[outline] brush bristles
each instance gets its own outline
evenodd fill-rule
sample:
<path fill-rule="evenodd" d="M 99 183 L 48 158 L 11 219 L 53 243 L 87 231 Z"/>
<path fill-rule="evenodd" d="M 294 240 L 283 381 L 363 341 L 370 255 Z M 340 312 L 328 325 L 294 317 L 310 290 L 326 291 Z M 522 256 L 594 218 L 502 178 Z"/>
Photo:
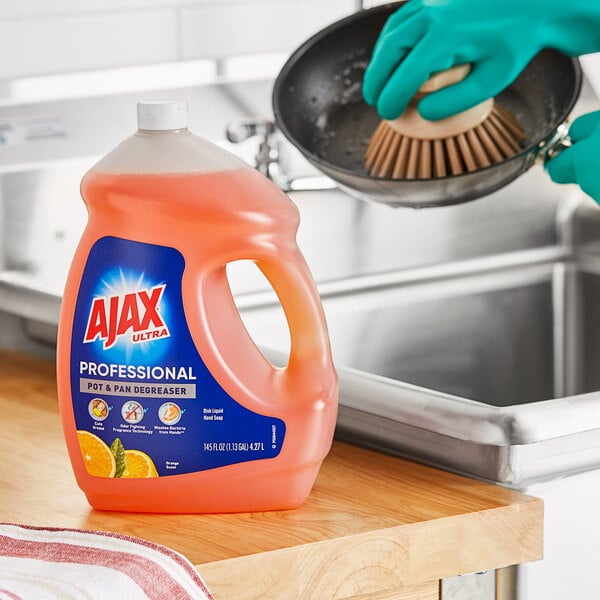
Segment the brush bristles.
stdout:
<path fill-rule="evenodd" d="M 525 136 L 522 127 L 510 112 L 496 103 L 492 110 L 484 121 L 472 129 L 452 137 L 441 139 L 416 139 L 395 131 L 388 121 L 381 121 L 370 140 L 365 157 L 365 164 L 368 172 L 371 176 L 398 179 L 426 179 L 466 173 L 490 166 L 518 153 L 523 147 Z"/>

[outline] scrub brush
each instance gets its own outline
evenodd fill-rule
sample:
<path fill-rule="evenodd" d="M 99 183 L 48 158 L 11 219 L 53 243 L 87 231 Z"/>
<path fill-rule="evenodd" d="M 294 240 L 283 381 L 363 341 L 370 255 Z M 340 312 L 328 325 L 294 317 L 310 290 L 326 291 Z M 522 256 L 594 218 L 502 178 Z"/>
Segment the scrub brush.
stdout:
<path fill-rule="evenodd" d="M 512 114 L 492 98 L 460 114 L 438 121 L 429 121 L 421 117 L 417 109 L 417 103 L 425 95 L 461 81 L 469 73 L 470 65 L 461 65 L 433 75 L 420 89 L 402 115 L 394 120 L 382 120 L 370 139 L 365 157 L 365 165 L 370 176 L 398 179 L 424 179 L 462 174 L 490 166 L 518 153 L 523 147 L 525 136 L 522 126 Z"/>

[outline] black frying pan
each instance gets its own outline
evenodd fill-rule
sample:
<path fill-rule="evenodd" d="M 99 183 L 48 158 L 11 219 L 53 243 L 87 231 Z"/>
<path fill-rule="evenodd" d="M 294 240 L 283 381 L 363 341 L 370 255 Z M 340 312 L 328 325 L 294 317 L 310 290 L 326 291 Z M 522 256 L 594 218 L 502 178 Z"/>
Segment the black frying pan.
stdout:
<path fill-rule="evenodd" d="M 397 2 L 361 11 L 333 24 L 314 35 L 294 52 L 281 70 L 273 88 L 273 106 L 276 123 L 284 134 L 313 165 L 355 196 L 396 206 L 427 207 L 456 204 L 486 195 L 506 185 L 531 167 L 541 148 L 550 140 L 571 111 L 578 97 L 582 80 L 580 63 L 553 50 L 544 50 L 535 57 L 515 82 L 498 96 L 498 100 L 519 119 L 525 130 L 527 142 L 522 152 L 495 165 L 470 173 L 426 180 L 406 180 L 370 177 L 366 172 L 363 162 L 368 140 L 380 119 L 376 111 L 363 101 L 361 92 L 362 78 L 376 40 L 387 18 L 405 2 Z"/>

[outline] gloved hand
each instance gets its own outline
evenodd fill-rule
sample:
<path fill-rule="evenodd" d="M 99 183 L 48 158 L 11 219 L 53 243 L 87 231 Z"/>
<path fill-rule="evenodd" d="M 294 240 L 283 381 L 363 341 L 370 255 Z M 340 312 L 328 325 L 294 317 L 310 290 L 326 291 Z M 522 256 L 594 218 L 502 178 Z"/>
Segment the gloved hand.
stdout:
<path fill-rule="evenodd" d="M 546 163 L 546 168 L 552 180 L 558 183 L 577 183 L 583 191 L 593 198 L 600 205 L 600 110 L 582 116 L 574 121 L 569 130 L 569 135 L 574 145 L 564 150 L 553 159 Z"/>
<path fill-rule="evenodd" d="M 472 71 L 463 81 L 425 97 L 419 102 L 419 111 L 425 119 L 438 120 L 463 111 L 499 93 L 513 82 L 537 52 L 544 48 L 554 48 L 572 57 L 600 50 L 600 0 L 410 0 L 390 17 L 380 35 L 364 77 L 363 94 L 368 105 L 376 107 L 381 117 L 391 119 L 398 117 L 421 85 L 434 73 L 458 64 L 472 64 Z"/>

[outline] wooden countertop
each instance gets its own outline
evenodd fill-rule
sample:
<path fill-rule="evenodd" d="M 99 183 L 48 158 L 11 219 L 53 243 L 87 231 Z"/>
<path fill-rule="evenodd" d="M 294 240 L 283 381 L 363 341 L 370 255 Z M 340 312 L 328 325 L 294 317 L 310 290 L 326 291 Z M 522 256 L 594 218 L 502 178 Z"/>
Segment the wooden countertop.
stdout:
<path fill-rule="evenodd" d="M 519 493 L 371 451 L 336 442 L 323 465 L 312 493 L 304 505 L 297 510 L 231 515 L 152 515 L 102 512 L 91 509 L 73 477 L 67 455 L 58 413 L 53 362 L 0 350 L 0 413 L 3 417 L 0 480 L 0 521 L 36 525 L 116 531 L 158 542 L 182 553 L 196 565 L 217 599 L 255 600 L 334 599 L 406 599 L 432 600 L 439 597 L 439 579 L 535 560 L 542 557 L 543 501 Z"/>

